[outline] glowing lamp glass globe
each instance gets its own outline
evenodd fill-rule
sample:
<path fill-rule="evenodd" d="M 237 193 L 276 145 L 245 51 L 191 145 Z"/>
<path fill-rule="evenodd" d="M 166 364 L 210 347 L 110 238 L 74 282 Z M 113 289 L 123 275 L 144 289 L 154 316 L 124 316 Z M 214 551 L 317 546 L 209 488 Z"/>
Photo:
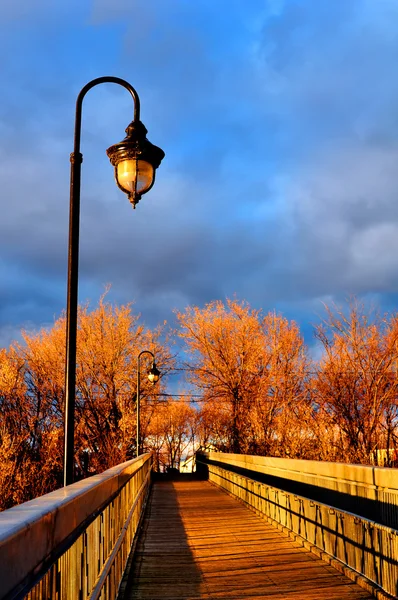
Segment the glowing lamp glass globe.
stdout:
<path fill-rule="evenodd" d="M 117 179 L 121 187 L 128 192 L 141 194 L 150 188 L 153 182 L 154 174 L 154 168 L 149 162 L 141 160 L 131 159 L 121 161 L 117 166 Z"/>

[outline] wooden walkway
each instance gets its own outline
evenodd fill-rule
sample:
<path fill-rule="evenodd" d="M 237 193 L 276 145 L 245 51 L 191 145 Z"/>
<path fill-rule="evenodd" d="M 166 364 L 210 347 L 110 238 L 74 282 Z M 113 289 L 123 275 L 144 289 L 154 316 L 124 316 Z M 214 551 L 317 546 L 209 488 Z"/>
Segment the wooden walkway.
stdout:
<path fill-rule="evenodd" d="M 291 539 L 246 508 L 236 500 L 209 483 L 202 481 L 155 482 L 130 572 L 122 587 L 122 600 L 183 600 L 204 598 L 209 599 L 252 599 L 269 598 L 273 600 L 370 599 L 371 595 Z"/>

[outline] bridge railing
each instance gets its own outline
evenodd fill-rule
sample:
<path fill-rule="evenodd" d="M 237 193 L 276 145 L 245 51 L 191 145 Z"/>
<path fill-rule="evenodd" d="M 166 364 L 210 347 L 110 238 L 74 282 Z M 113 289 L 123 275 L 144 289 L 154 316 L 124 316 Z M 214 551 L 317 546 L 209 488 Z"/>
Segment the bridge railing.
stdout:
<path fill-rule="evenodd" d="M 306 546 L 372 592 L 378 598 L 398 598 L 398 531 L 361 515 L 287 490 L 293 482 L 312 479 L 312 486 L 318 477 L 317 488 L 321 487 L 322 479 L 325 486 L 323 491 L 325 498 L 340 486 L 348 493 L 349 485 L 354 498 L 357 490 L 361 494 L 356 500 L 366 495 L 366 481 L 370 476 L 368 495 L 373 495 L 375 503 L 382 492 L 387 496 L 382 498 L 385 504 L 389 496 L 396 511 L 396 491 L 398 487 L 398 469 L 382 469 L 387 473 L 372 475 L 365 466 L 363 471 L 356 465 L 350 472 L 349 465 L 337 465 L 333 463 L 316 463 L 312 461 L 293 461 L 289 464 L 289 459 L 272 459 L 210 452 L 197 454 L 197 471 L 207 470 L 209 480 L 237 497 L 249 507 L 282 529 L 301 540 Z M 277 469 L 280 487 L 275 487 L 263 480 L 272 472 L 274 477 Z M 388 482 L 389 486 L 377 491 L 375 481 Z M 283 485 L 282 471 L 285 471 L 286 481 Z M 305 489 L 309 492 L 314 490 L 311 486 Z M 371 505 L 366 504 L 366 509 L 371 511 Z"/>
<path fill-rule="evenodd" d="M 310 460 L 290 459 L 246 455 L 228 454 L 211 452 L 207 455 L 216 461 L 222 457 L 222 462 L 229 464 L 231 469 L 241 474 L 250 476 L 250 472 L 256 472 L 256 479 L 271 486 L 336 507 L 344 511 L 352 512 L 398 530 L 398 469 Z"/>
<path fill-rule="evenodd" d="M 149 454 L 136 458 L 104 472 L 0 513 L 0 598 L 6 600 L 25 598 L 29 600 L 76 600 L 83 598 L 110 600 L 116 598 L 117 593 L 149 491 L 152 460 Z"/>

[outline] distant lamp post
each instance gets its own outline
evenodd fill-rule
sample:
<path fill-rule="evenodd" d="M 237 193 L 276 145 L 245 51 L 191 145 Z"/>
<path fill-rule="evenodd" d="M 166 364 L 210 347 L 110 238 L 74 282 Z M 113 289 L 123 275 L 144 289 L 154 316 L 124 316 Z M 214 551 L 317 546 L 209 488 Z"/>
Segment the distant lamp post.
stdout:
<path fill-rule="evenodd" d="M 68 273 L 66 329 L 65 412 L 64 486 L 68 485 L 74 481 L 74 425 L 76 370 L 76 352 L 78 293 L 78 268 L 79 244 L 81 169 L 83 158 L 80 150 L 82 103 L 87 92 L 95 86 L 104 83 L 115 83 L 127 89 L 133 98 L 134 106 L 134 118 L 126 130 L 127 136 L 123 141 L 110 147 L 107 151 L 108 156 L 115 169 L 115 176 L 118 187 L 126 193 L 134 208 L 144 194 L 150 190 L 154 183 L 156 170 L 164 156 L 164 152 L 146 139 L 147 130 L 140 120 L 140 102 L 136 90 L 125 80 L 115 77 L 101 77 L 93 80 L 84 86 L 77 97 L 74 138 L 74 150 L 71 154 L 69 244 L 68 249 Z"/>
<path fill-rule="evenodd" d="M 140 359 L 142 355 L 147 354 L 151 356 L 153 360 L 151 368 L 148 372 L 147 378 L 152 384 L 156 384 L 159 379 L 161 373 L 157 368 L 154 354 L 150 351 L 144 350 L 139 353 L 137 360 L 137 379 L 136 402 L 136 417 L 137 421 L 136 426 L 136 456 L 138 457 L 140 454 L 140 387 L 141 383 L 140 376 Z"/>

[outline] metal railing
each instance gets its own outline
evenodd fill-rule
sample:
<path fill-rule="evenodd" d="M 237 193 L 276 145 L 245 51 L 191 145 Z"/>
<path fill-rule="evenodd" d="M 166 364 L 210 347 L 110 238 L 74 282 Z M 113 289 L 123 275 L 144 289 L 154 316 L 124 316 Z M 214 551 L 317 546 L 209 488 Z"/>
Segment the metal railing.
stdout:
<path fill-rule="evenodd" d="M 398 598 L 398 531 L 356 514 L 285 491 L 256 480 L 258 474 L 253 463 L 251 477 L 232 470 L 236 464 L 232 455 L 217 453 L 203 453 L 197 455 L 197 465 L 207 469 L 209 480 L 239 499 L 258 514 L 264 516 L 283 529 L 296 535 L 311 549 L 336 566 L 342 565 L 348 567 L 344 572 L 365 587 L 378 598 Z M 389 475 L 390 481 L 398 479 L 398 471 Z M 246 457 L 240 456 L 236 463 L 242 463 Z"/>
<path fill-rule="evenodd" d="M 97 475 L 0 513 L 0 598 L 6 600 L 25 598 L 29 600 L 71 600 L 90 599 L 113 600 L 116 596 L 150 488 L 151 455 L 143 455 Z"/>
<path fill-rule="evenodd" d="M 214 462 L 221 460 L 229 469 L 251 478 L 251 472 L 255 472 L 257 480 L 279 489 L 336 507 L 343 511 L 351 512 L 398 530 L 398 469 L 310 460 L 277 458 L 269 457 L 207 452 L 206 456 Z"/>

